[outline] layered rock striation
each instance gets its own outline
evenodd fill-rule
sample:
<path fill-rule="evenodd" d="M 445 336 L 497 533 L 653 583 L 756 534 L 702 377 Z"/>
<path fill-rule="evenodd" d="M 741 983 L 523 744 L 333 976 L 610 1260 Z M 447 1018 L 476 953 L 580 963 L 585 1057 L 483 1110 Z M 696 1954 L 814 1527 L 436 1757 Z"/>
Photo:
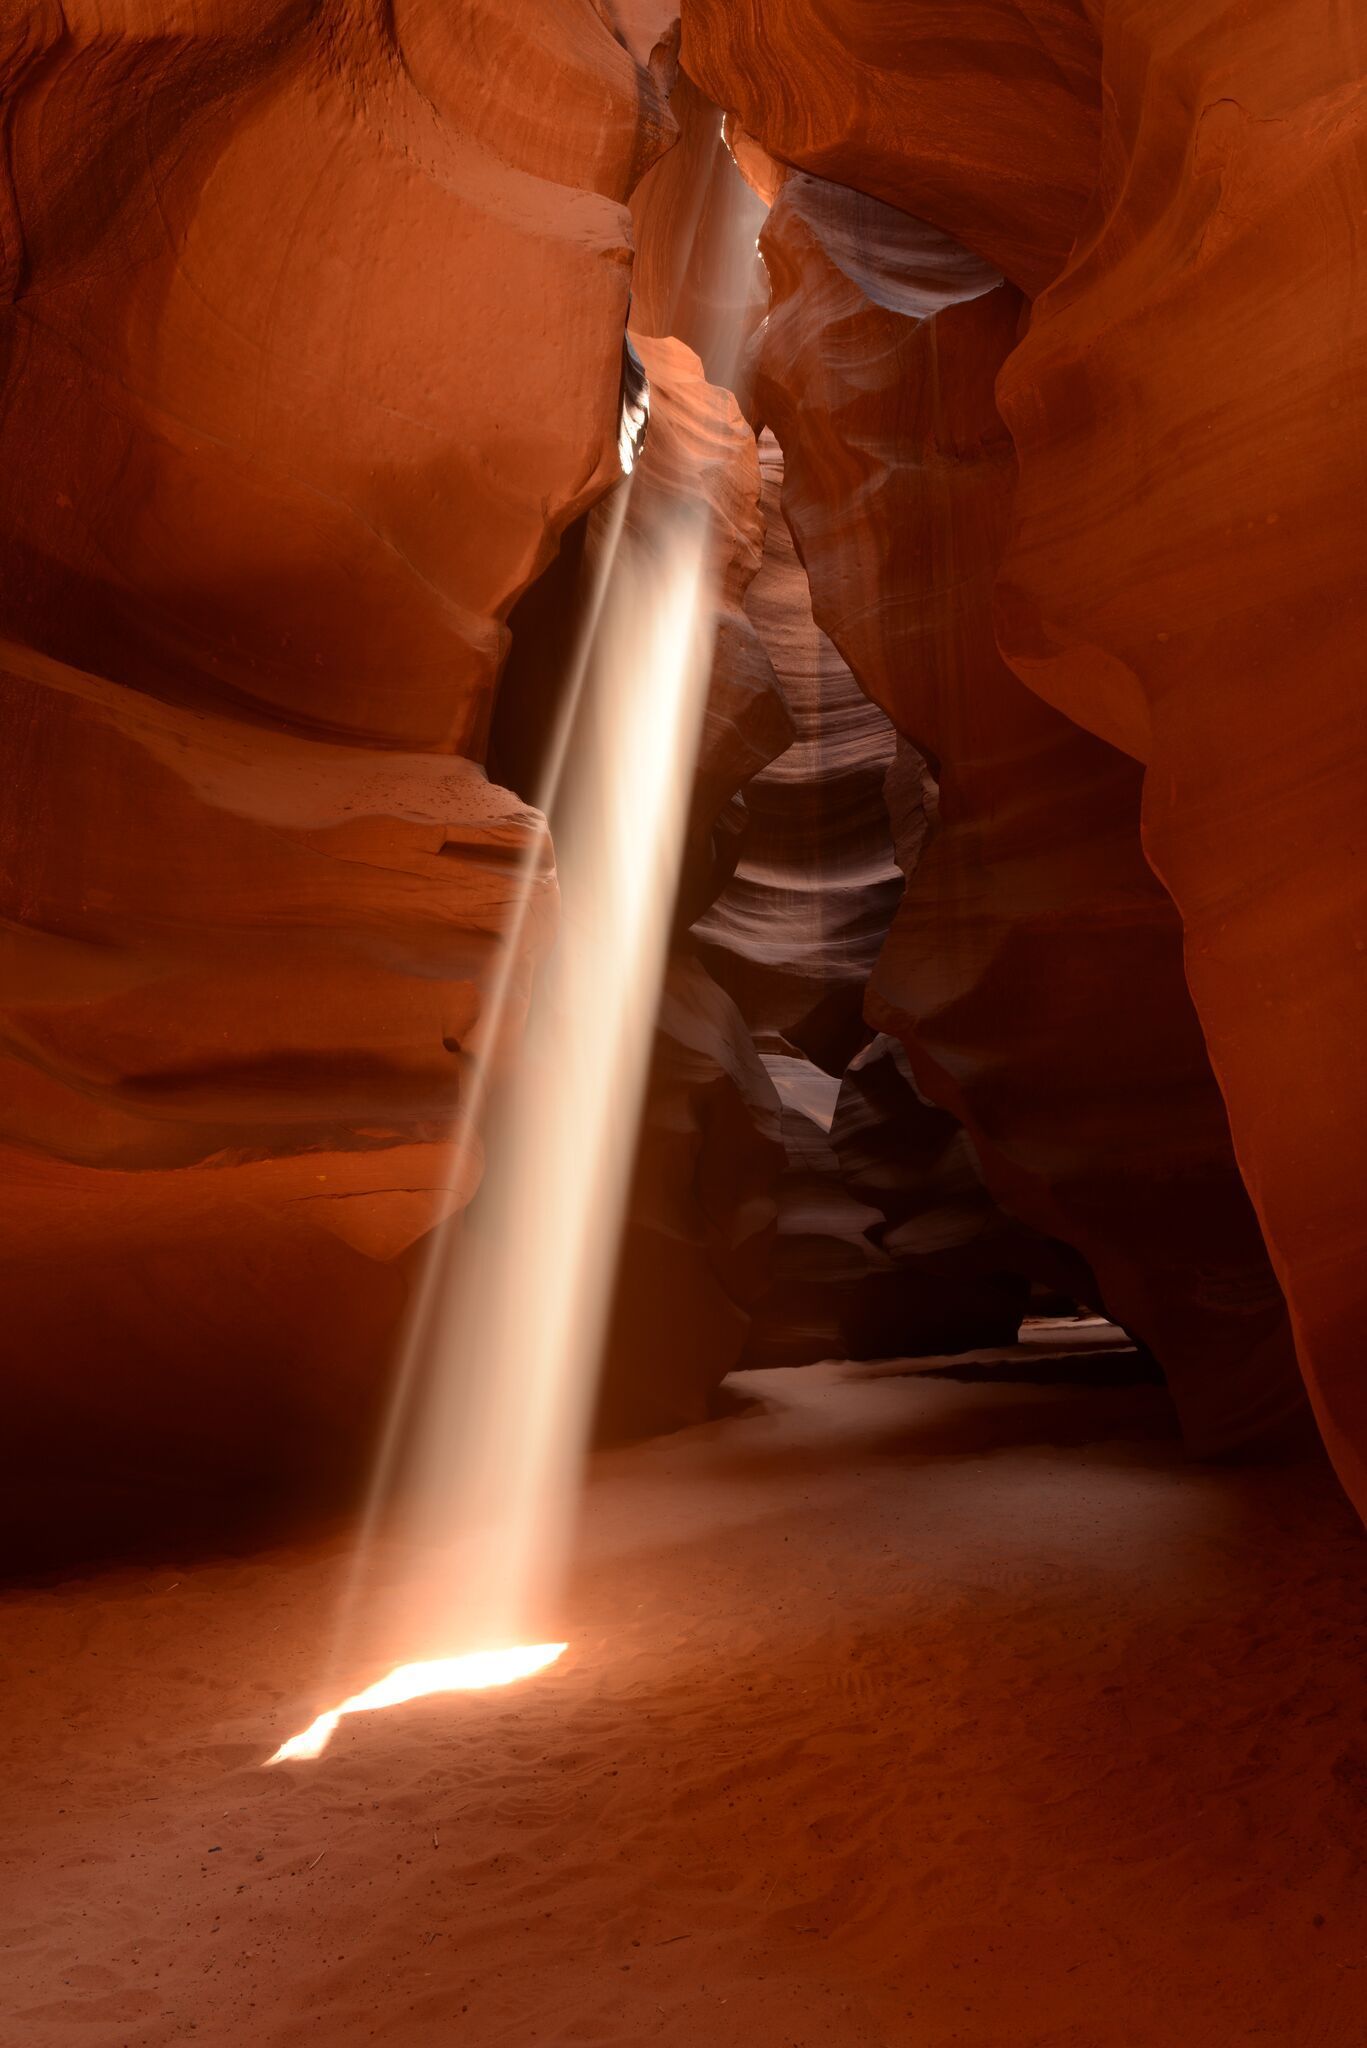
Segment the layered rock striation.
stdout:
<path fill-rule="evenodd" d="M 746 614 L 775 669 L 793 720 L 791 741 L 751 778 L 745 791 L 748 822 L 734 875 L 712 907 L 693 926 L 708 971 L 736 998 L 762 1052 L 802 1054 L 837 1076 L 868 1036 L 862 1018 L 864 989 L 901 893 L 882 785 L 896 748 L 896 733 L 883 712 L 864 695 L 837 651 L 813 620 L 806 579 L 780 508 L 784 459 L 771 433 L 758 443 L 762 475 L 763 559 L 745 597 Z"/>
<path fill-rule="evenodd" d="M 1131 760 L 1041 702 L 1003 663 L 993 639 L 991 596 L 1011 517 L 1015 461 L 992 391 L 1021 319 L 1020 295 L 955 242 L 875 201 L 797 174 L 786 179 L 762 242 L 774 290 L 756 396 L 785 449 L 785 506 L 810 577 L 814 611 L 864 687 L 936 770 L 939 812 L 928 840 L 919 803 L 910 810 L 906 893 L 870 985 L 867 1018 L 905 1043 L 920 1088 L 966 1124 L 999 1201 L 1046 1237 L 1066 1240 L 1088 1260 L 1108 1311 L 1146 1342 L 1165 1366 L 1193 1445 L 1219 1451 L 1277 1437 L 1297 1413 L 1298 1390 L 1282 1302 L 1231 1154 L 1227 1125 L 1183 979 L 1180 925 L 1139 848 L 1140 771 Z"/>
<path fill-rule="evenodd" d="M 1100 95 L 1097 8 L 1083 0 L 907 0 L 896 6 L 833 7 L 820 0 L 682 0 L 682 60 L 686 73 L 779 161 L 917 212 L 981 254 L 1021 288 L 1033 292 L 1057 274 L 1084 216 L 1096 177 Z"/>
<path fill-rule="evenodd" d="M 1144 847 L 1182 915 L 1190 984 L 1245 1179 L 1290 1309 L 1302 1369 L 1335 1463 L 1360 1505 L 1367 1505 L 1367 1385 L 1357 1357 L 1367 1197 L 1354 1134 L 1364 1111 L 1356 1052 L 1367 988 L 1358 960 L 1357 822 L 1365 779 L 1354 686 L 1362 641 L 1363 312 L 1356 286 L 1366 171 L 1359 29 L 1331 0 L 1275 0 L 1252 21 L 1232 0 L 1203 0 L 1176 13 L 1158 0 L 989 0 L 967 7 L 911 0 L 891 17 L 799 0 L 683 0 L 683 56 L 693 78 L 780 159 L 874 195 L 944 229 L 1030 293 L 1034 306 L 1000 372 L 1001 407 L 1021 462 L 1015 538 L 1003 565 L 997 601 L 1001 650 L 1018 675 L 1055 707 L 1145 765 Z"/>
<path fill-rule="evenodd" d="M 780 1185 L 772 1282 L 758 1304 L 743 1358 L 746 1364 L 795 1364 L 828 1357 L 932 1353 L 1011 1341 L 1028 1295 L 1028 1276 L 1060 1263 L 1025 1230 L 1004 1222 L 977 1176 L 971 1147 L 950 1116 L 928 1104 L 885 1058 L 874 1070 L 883 1085 L 864 1089 L 865 993 L 903 892 L 889 812 L 889 790 L 901 829 L 901 859 L 910 864 L 929 826 L 925 799 L 935 793 L 920 756 L 899 740 L 885 713 L 867 697 L 813 617 L 806 577 L 781 509 L 784 457 L 767 429 L 759 438 L 765 527 L 763 562 L 746 595 L 746 609 L 772 659 L 797 727 L 792 744 L 746 786 L 748 824 L 735 874 L 692 932 L 709 971 L 733 994 L 780 1095 L 786 1166 Z M 856 1098 L 890 1117 L 881 1189 L 836 1141 L 834 1126 Z"/>

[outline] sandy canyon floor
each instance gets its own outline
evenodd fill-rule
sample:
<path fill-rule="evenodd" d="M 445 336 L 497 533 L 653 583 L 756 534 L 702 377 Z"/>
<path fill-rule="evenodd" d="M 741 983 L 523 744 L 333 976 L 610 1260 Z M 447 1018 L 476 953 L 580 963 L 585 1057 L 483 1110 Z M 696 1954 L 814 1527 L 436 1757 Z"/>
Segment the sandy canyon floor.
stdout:
<path fill-rule="evenodd" d="M 694 1431 L 595 1459 L 561 1665 L 514 1691 L 431 1700 L 345 1722 L 322 1762 L 265 1771 L 261 1759 L 313 1714 L 344 1551 L 338 1540 L 239 1560 L 104 1574 L 6 1596 L 0 2040 L 10 2048 L 156 2048 L 182 2040 L 256 2048 L 607 2043 L 692 2048 L 1223 2048 L 1235 2042 L 1357 2048 L 1367 2039 L 1367 1545 L 1323 1466 L 1235 1472 L 1184 1463 L 1159 1389 L 971 1384 L 832 1366 L 738 1378 L 751 1409 Z"/>

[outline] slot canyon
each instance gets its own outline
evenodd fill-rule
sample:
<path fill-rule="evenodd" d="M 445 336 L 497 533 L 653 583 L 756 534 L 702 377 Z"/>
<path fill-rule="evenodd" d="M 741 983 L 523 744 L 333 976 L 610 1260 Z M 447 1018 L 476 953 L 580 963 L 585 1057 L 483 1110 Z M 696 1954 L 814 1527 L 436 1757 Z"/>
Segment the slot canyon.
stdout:
<path fill-rule="evenodd" d="M 1367 2020 L 1367 711 L 1367 14 L 1341 0 L 4 0 L 0 8 L 0 951 L 0 1743 L 0 2048 L 645 2048 L 1364 2048 Z"/>

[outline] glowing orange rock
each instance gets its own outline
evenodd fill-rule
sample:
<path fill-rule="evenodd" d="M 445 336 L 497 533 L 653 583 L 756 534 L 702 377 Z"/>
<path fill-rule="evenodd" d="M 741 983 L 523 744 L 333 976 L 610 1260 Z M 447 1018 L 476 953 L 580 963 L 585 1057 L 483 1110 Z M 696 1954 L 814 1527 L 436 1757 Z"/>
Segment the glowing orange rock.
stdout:
<path fill-rule="evenodd" d="M 1079 0 L 903 0 L 898 6 L 832 6 L 820 0 L 683 0 L 681 57 L 687 74 L 776 158 L 930 218 L 986 257 L 1029 291 L 1056 274 L 1082 221 L 1096 172 L 1099 84 L 1096 9 Z"/>
<path fill-rule="evenodd" d="M 1002 371 L 1001 403 L 1021 457 L 1016 536 L 1003 566 L 999 613 L 1002 649 L 1033 690 L 1146 763 L 1144 846 L 1183 916 L 1188 978 L 1228 1109 L 1236 1150 L 1285 1293 L 1318 1420 L 1344 1482 L 1367 1510 L 1367 1374 L 1361 1362 L 1367 1264 L 1367 1078 L 1361 1050 L 1367 1015 L 1362 833 L 1367 755 L 1361 706 L 1367 559 L 1367 313 L 1360 284 L 1367 185 L 1360 18 L 1323 0 L 1279 0 L 1248 15 L 1202 0 L 1174 16 L 1152 3 L 1106 9 L 1102 174 L 1085 235 Z"/>
<path fill-rule="evenodd" d="M 323 13 L 257 0 L 230 7 L 68 0 L 0 33 L 7 134 L 0 189 L 5 341 L 0 363 L 0 631 L 8 637 L 5 1042 L 0 1078 L 5 1160 L 0 1291 L 10 1344 L 41 1365 L 8 1415 L 8 1454 L 38 1440 L 87 1445 L 146 1477 L 190 1463 L 251 1473 L 364 1436 L 406 1295 L 405 1248 L 470 1193 L 477 1153 L 453 1179 L 445 1141 L 470 1040 L 482 1029 L 513 876 L 537 819 L 478 770 L 510 604 L 552 554 L 559 531 L 614 481 L 631 253 L 626 197 L 668 137 L 666 11 L 636 4 L 619 34 L 593 0 L 546 9 L 494 0 L 449 9 L 343 0 Z M 550 924 L 546 874 L 513 971 L 513 1026 Z"/>

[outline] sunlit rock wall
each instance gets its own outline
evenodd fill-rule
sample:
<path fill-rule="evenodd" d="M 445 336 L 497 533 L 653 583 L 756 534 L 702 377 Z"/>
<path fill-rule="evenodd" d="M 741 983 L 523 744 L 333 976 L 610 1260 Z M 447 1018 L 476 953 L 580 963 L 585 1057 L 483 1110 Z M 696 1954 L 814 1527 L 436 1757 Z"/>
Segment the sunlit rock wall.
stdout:
<path fill-rule="evenodd" d="M 620 37 L 595 1 L 478 0 L 459 9 L 353 0 L 189 6 L 178 0 L 65 0 L 0 28 L 5 141 L 0 178 L 0 522 L 6 742 L 0 1305 L 19 1388 L 7 1397 L 6 1456 L 56 1433 L 77 1489 L 81 1456 L 152 1474 L 183 1453 L 239 1471 L 328 1452 L 334 1435 L 363 1435 L 403 1305 L 409 1247 L 472 1188 L 445 1146 L 469 1049 L 481 1031 L 514 867 L 535 820 L 478 769 L 510 603 L 550 557 L 559 530 L 615 479 L 622 341 L 630 284 L 629 192 L 670 135 L 660 11 L 637 5 Z M 550 927 L 549 874 L 512 973 L 511 1027 Z"/>
<path fill-rule="evenodd" d="M 1357 1135 L 1364 1109 L 1357 1047 L 1367 989 L 1358 955 L 1357 823 L 1365 778 L 1354 682 L 1362 643 L 1364 329 L 1357 275 L 1364 217 L 1363 44 L 1355 15 L 1327 0 L 1275 0 L 1255 15 L 1227 0 L 1175 10 L 1152 0 L 947 6 L 912 0 L 888 16 L 794 0 L 684 0 L 684 59 L 693 77 L 780 158 L 886 200 L 950 232 L 1035 297 L 1000 377 L 1000 405 L 1021 459 L 1016 532 L 997 590 L 1000 647 L 1021 678 L 1075 720 L 1147 765 L 1143 845 L 1184 920 L 1187 972 L 1241 1167 L 1288 1303 L 1303 1371 L 1340 1474 L 1366 1504 L 1367 1382 L 1358 1359 L 1367 1192 Z"/>
<path fill-rule="evenodd" d="M 829 0 L 683 0 L 681 56 L 685 72 L 778 160 L 917 212 L 977 251 L 1027 292 L 1052 279 L 1068 253 L 1092 191 L 1096 168 L 1099 97 L 1097 16 L 1105 7 L 1086 0 L 899 0 L 899 4 L 829 4 Z"/>
<path fill-rule="evenodd" d="M 1367 733 L 1361 705 L 1367 630 L 1367 306 L 1360 284 L 1367 233 L 1367 38 L 1360 13 L 1322 0 L 1277 0 L 1252 11 L 1207 0 L 1176 10 L 1131 0 L 1105 9 L 1101 177 L 1076 248 L 1001 375 L 1001 405 L 1021 458 L 1017 521 L 998 596 L 1001 645 L 1020 675 L 1053 704 L 1146 762 L 1144 845 L 1184 918 L 1188 976 L 1229 1113 L 1237 1153 L 1287 1299 L 1318 1418 L 1343 1480 L 1367 1508 L 1367 1378 L 1360 1335 L 1367 1312 L 1367 1085 L 1367 932 L 1362 821 L 1367 802 Z"/>
<path fill-rule="evenodd" d="M 1137 765 L 1041 702 L 1007 668 L 993 643 L 991 594 L 1011 515 L 1014 454 L 993 402 L 993 381 L 1018 329 L 1020 295 L 952 241 L 877 202 L 797 174 L 786 180 L 762 239 L 774 289 L 755 397 L 786 449 L 785 507 L 809 572 L 815 613 L 872 697 L 938 771 L 938 813 L 928 838 L 920 806 L 909 812 L 908 888 L 869 988 L 867 1019 L 905 1043 L 920 1087 L 967 1125 L 999 1201 L 1043 1234 L 1075 1246 L 1092 1267 L 1104 1302 L 1164 1363 L 1193 1445 L 1219 1451 L 1275 1436 L 1295 1415 L 1299 1394 L 1282 1303 L 1231 1153 L 1225 1119 L 1183 980 L 1180 925 L 1139 848 Z"/>

